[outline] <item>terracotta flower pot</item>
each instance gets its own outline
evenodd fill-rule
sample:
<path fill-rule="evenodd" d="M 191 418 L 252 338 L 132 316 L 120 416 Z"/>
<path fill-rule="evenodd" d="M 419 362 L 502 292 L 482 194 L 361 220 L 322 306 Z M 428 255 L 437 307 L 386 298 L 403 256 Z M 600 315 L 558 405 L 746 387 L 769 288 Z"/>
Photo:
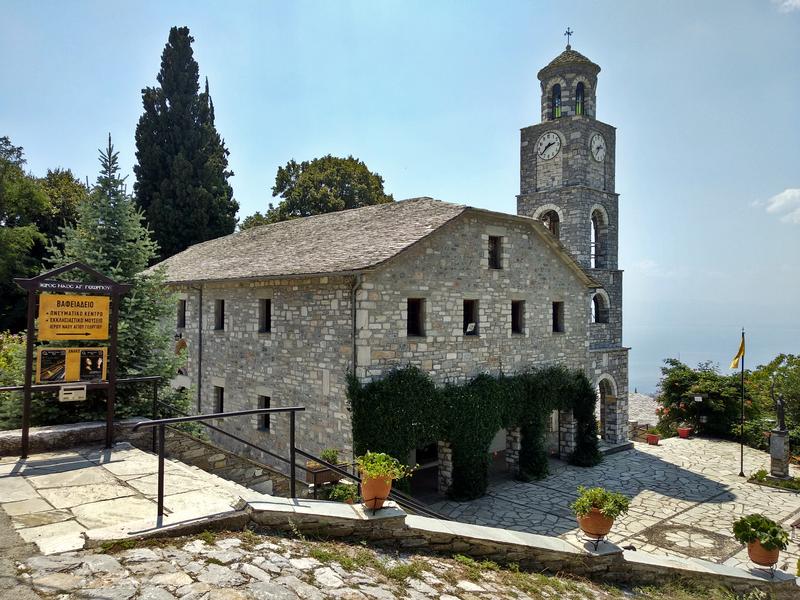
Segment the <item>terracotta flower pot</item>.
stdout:
<path fill-rule="evenodd" d="M 362 476 L 361 489 L 361 495 L 363 499 L 365 507 L 369 509 L 377 509 L 381 508 L 388 497 L 392 486 L 392 480 L 388 478 L 366 478 Z"/>
<path fill-rule="evenodd" d="M 770 567 L 778 562 L 780 550 L 777 548 L 770 550 L 764 549 L 760 542 L 757 540 L 748 544 L 748 554 L 751 561 L 756 564 L 762 566 Z"/>
<path fill-rule="evenodd" d="M 587 536 L 599 539 L 608 534 L 613 525 L 614 519 L 606 517 L 597 509 L 593 508 L 589 514 L 577 517 L 580 528 Z"/>
<path fill-rule="evenodd" d="M 678 427 L 677 430 L 679 437 L 684 439 L 688 439 L 692 431 L 692 427 Z"/>
<path fill-rule="evenodd" d="M 653 434 L 647 433 L 646 436 L 647 443 L 650 445 L 659 445 L 660 436 L 657 434 Z"/>

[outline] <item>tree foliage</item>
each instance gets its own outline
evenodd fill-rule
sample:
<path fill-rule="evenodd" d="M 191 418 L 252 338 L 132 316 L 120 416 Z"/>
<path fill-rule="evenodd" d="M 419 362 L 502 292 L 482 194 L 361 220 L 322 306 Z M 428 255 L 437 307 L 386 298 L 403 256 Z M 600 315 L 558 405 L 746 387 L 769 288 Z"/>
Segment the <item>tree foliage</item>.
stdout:
<path fill-rule="evenodd" d="M 134 169 L 137 178 L 134 188 L 137 202 L 144 211 L 155 240 L 159 244 L 161 258 L 166 258 L 194 244 L 231 233 L 235 230 L 238 206 L 228 180 L 234 173 L 228 169 L 228 150 L 216 129 L 213 103 L 210 96 L 207 79 L 204 92 L 200 92 L 198 65 L 193 56 L 191 45 L 194 40 L 186 27 L 172 27 L 162 57 L 157 87 L 146 87 L 142 92 L 144 110 L 136 129 L 137 164 Z"/>
<path fill-rule="evenodd" d="M 278 168 L 272 192 L 274 197 L 281 197 L 282 201 L 275 207 L 271 202 L 265 214 L 258 212 L 243 220 L 241 229 L 302 217 L 391 202 L 393 197 L 384 193 L 383 178 L 378 174 L 370 171 L 364 162 L 351 156 L 344 158 L 327 156 L 299 163 L 291 159 L 284 167 Z"/>
<path fill-rule="evenodd" d="M 25 327 L 26 296 L 13 282 L 14 277 L 30 277 L 41 271 L 48 242 L 61 226 L 74 222 L 79 204 L 87 198 L 87 189 L 74 178 L 70 171 L 58 169 L 49 171 L 45 177 L 40 179 L 25 171 L 24 148 L 13 145 L 8 137 L 0 137 L 0 330 L 19 331 Z"/>

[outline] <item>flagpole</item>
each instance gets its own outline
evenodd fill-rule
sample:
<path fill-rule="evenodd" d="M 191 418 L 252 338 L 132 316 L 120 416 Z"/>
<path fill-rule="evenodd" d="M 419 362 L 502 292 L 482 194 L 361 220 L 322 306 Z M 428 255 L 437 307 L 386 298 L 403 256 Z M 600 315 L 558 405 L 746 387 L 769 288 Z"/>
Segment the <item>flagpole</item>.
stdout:
<path fill-rule="evenodd" d="M 744 428 L 744 363 L 745 357 L 743 353 L 741 360 L 741 407 L 740 430 L 740 471 L 739 476 L 744 478 L 743 463 L 744 433 L 743 426 Z M 742 344 L 744 348 L 745 331 L 743 327 L 742 330 Z"/>

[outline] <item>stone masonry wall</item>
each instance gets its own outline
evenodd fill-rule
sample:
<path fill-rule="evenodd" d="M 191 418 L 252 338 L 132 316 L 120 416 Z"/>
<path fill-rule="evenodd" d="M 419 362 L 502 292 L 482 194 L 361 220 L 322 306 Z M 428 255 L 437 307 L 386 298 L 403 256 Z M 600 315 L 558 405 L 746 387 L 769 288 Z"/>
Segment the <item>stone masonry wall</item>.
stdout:
<path fill-rule="evenodd" d="M 590 291 L 526 222 L 467 214 L 444 227 L 404 253 L 403 258 L 365 276 L 357 295 L 357 375 L 364 380 L 376 378 L 391 369 L 411 364 L 428 373 L 437 385 L 449 382 L 462 382 L 480 373 L 514 373 L 537 366 L 557 364 L 584 369 L 587 349 Z M 407 336 L 407 298 L 424 298 L 424 336 Z M 478 300 L 479 320 L 477 337 L 463 333 L 463 303 L 465 299 Z M 502 269 L 490 269 L 488 265 L 489 236 L 502 236 Z M 512 303 L 515 299 L 526 302 L 522 334 L 511 333 Z M 564 302 L 565 333 L 552 332 L 552 302 Z"/>
<path fill-rule="evenodd" d="M 203 336 L 202 379 L 200 411 L 206 413 L 215 411 L 215 386 L 224 388 L 224 411 L 259 408 L 259 396 L 270 397 L 270 407 L 304 406 L 307 410 L 297 414 L 296 439 L 298 447 L 318 456 L 324 448 L 335 447 L 347 458 L 352 454 L 352 439 L 349 414 L 346 408 L 345 376 L 351 365 L 351 277 L 320 277 L 221 284 L 203 283 Z M 248 441 L 287 458 L 289 454 L 289 414 L 270 414 L 270 430 L 264 430 L 257 416 L 231 418 L 215 425 Z M 198 341 L 199 290 L 188 286 L 177 288 L 187 300 L 186 327 L 180 332 L 188 344 L 188 385 L 197 393 L 199 364 Z M 260 462 L 284 470 L 285 466 L 266 455 L 212 433 L 215 443 Z M 259 301 L 262 297 L 271 300 L 271 332 L 259 333 Z M 225 326 L 223 330 L 214 330 L 215 302 L 218 298 L 225 301 Z"/>

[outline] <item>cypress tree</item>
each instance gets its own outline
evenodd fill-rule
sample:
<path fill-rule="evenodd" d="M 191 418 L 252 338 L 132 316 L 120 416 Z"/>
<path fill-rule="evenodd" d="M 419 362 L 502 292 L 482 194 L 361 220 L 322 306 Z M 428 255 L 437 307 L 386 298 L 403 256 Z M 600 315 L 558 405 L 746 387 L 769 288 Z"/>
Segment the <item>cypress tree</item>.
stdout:
<path fill-rule="evenodd" d="M 134 187 L 137 202 L 144 212 L 155 239 L 159 245 L 161 258 L 166 258 L 194 244 L 231 233 L 235 230 L 238 206 L 227 179 L 234 174 L 228 168 L 228 151 L 215 126 L 214 109 L 206 80 L 204 92 L 200 92 L 198 65 L 193 56 L 191 44 L 194 40 L 187 27 L 172 27 L 162 56 L 161 68 L 157 78 L 159 86 L 145 88 L 142 92 L 144 110 L 136 129 L 137 164 L 134 168 L 137 180 Z"/>

